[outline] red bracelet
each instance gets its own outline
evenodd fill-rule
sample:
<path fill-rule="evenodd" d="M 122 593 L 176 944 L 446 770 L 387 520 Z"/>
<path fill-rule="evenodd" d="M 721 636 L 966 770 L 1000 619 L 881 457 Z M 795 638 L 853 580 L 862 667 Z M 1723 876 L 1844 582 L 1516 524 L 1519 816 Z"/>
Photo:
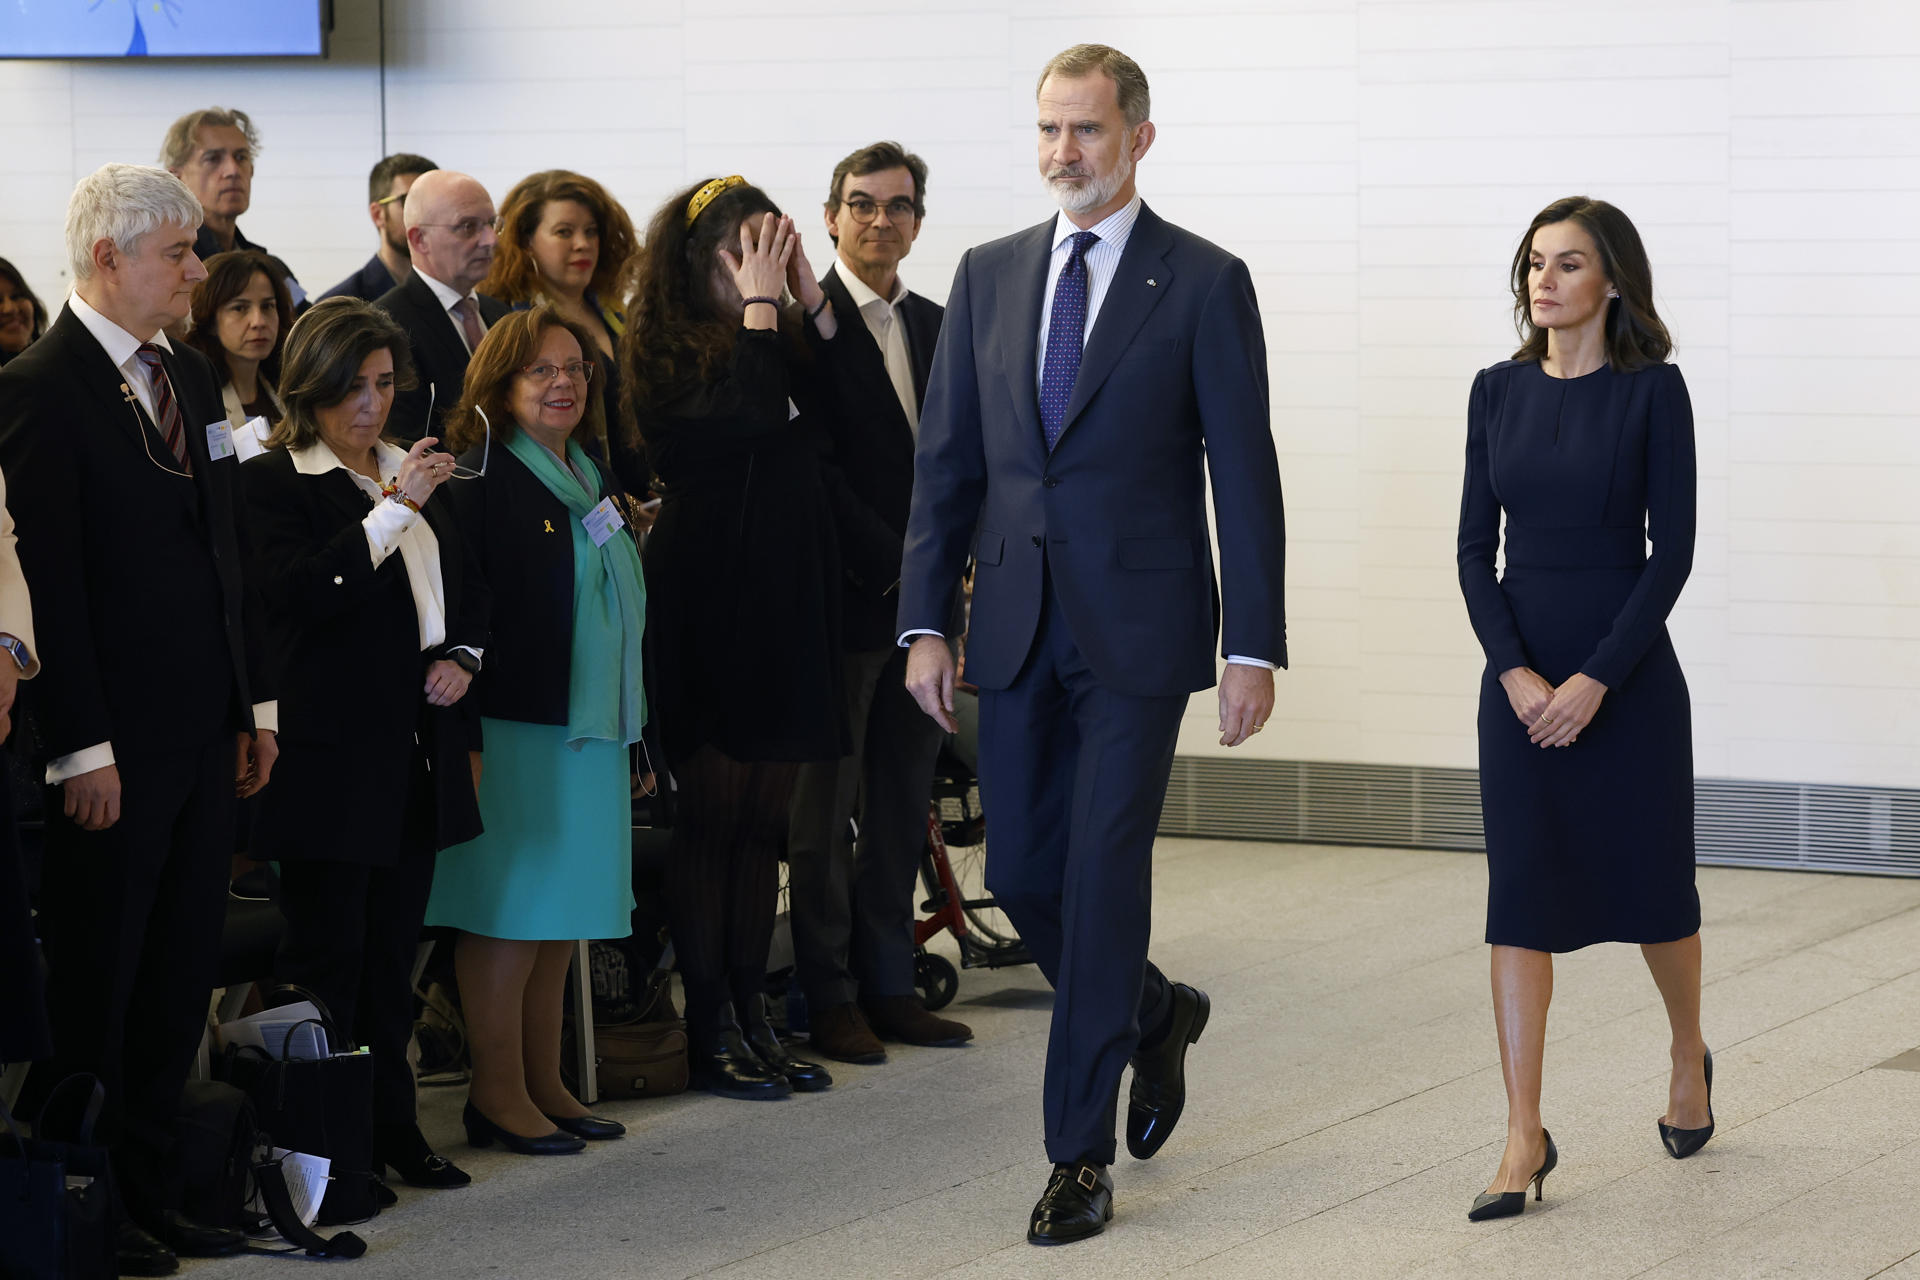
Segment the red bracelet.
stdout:
<path fill-rule="evenodd" d="M 402 505 L 417 514 L 421 511 L 420 506 L 404 494 L 396 480 L 381 487 L 382 495 Z"/>

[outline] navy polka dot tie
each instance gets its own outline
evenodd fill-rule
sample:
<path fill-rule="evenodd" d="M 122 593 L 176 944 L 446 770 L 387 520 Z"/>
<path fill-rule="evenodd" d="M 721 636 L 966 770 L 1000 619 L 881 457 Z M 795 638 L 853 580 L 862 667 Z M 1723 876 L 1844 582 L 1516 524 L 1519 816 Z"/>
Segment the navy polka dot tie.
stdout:
<path fill-rule="evenodd" d="M 1070 253 L 1056 283 L 1049 323 L 1040 393 L 1040 414 L 1049 453 L 1055 448 L 1066 423 L 1066 417 L 1082 356 L 1088 307 L 1088 276 L 1084 256 L 1098 237 L 1090 231 L 1081 231 L 1072 235 Z"/>

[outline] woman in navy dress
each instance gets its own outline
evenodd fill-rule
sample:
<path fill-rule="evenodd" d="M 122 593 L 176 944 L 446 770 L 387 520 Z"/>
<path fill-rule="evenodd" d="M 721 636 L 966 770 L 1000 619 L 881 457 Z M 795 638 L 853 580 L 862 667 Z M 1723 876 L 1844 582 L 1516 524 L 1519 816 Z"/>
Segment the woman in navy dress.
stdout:
<path fill-rule="evenodd" d="M 1476 376 L 1471 393 L 1457 565 L 1471 621 L 1487 657 L 1478 717 L 1480 772 L 1490 884 L 1486 939 L 1492 946 L 1492 989 L 1509 1109 L 1508 1137 L 1499 1170 L 1468 1216 L 1476 1220 L 1516 1214 L 1558 1160 L 1539 1109 L 1553 954 L 1608 941 L 1638 943 L 1665 1002 L 1672 1031 L 1669 1100 L 1658 1132 L 1675 1158 L 1691 1154 L 1711 1135 L 1711 1063 L 1700 1029 L 1700 906 L 1695 886 L 1690 705 L 1687 686 L 1664 624 L 1692 568 L 1697 477 L 1691 408 L 1680 370 L 1665 362 L 1672 344 L 1653 306 L 1650 267 L 1639 236 L 1625 214 L 1605 203 L 1571 196 L 1536 215 L 1515 257 L 1511 276 L 1522 349 Z M 1505 515 L 1505 572 L 1495 574 Z"/>

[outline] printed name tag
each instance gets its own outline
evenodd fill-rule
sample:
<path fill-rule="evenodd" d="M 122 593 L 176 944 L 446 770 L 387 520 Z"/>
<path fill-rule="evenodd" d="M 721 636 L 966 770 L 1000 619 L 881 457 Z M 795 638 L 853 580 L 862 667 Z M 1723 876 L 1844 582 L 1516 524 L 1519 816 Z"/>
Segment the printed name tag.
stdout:
<path fill-rule="evenodd" d="M 232 429 L 225 419 L 207 425 L 205 431 L 210 459 L 217 460 L 234 456 L 235 450 Z"/>
<path fill-rule="evenodd" d="M 624 519 L 610 498 L 603 498 L 581 521 L 595 546 L 600 547 L 624 526 Z"/>

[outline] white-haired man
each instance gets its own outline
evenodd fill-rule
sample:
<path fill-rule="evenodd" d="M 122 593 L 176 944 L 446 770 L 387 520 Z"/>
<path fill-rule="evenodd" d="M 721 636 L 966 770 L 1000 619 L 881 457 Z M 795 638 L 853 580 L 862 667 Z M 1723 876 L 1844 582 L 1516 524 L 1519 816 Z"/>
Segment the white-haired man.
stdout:
<path fill-rule="evenodd" d="M 111 1150 L 125 1211 L 119 1237 L 121 1274 L 169 1274 L 179 1253 L 210 1255 L 241 1247 L 239 1233 L 200 1226 L 184 1216 L 171 1148 L 175 1111 L 202 1032 L 224 914 L 235 799 L 265 786 L 276 752 L 269 723 L 256 734 L 245 664 L 234 488 L 237 463 L 212 367 L 193 350 L 171 346 L 163 330 L 187 316 L 192 286 L 206 275 L 192 248 L 202 206 L 182 182 L 159 169 L 111 163 L 79 182 L 70 200 L 65 230 L 75 290 L 46 336 L 0 371 L 0 457 L 41 645 L 54 659 L 36 679 L 34 709 L 47 752 L 46 779 L 61 798 L 49 807 L 41 908 L 55 1057 L 42 1082 L 81 1070 L 101 1077 L 109 1099 L 99 1132 Z"/>

